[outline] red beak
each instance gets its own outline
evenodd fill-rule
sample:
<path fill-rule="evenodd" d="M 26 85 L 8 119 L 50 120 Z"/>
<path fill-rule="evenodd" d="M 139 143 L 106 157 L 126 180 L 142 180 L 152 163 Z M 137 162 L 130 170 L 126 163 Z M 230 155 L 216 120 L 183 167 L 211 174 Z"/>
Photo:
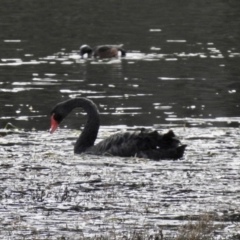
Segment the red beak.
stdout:
<path fill-rule="evenodd" d="M 51 117 L 51 126 L 49 132 L 52 133 L 55 131 L 59 124 L 58 123 L 54 118 L 54 113 Z"/>

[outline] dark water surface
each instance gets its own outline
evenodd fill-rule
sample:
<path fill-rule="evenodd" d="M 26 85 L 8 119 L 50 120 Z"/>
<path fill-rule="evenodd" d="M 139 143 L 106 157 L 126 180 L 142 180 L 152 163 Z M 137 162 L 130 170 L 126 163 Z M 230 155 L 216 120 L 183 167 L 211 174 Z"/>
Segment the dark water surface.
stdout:
<path fill-rule="evenodd" d="M 19 1 L 3 0 L 0 9 L 0 129 L 4 128 L 8 122 L 27 132 L 1 133 L 0 150 L 2 183 L 1 187 L 2 237 L 13 231 L 10 237 L 18 239 L 22 236 L 31 236 L 32 232 L 37 236 L 65 236 L 73 239 L 78 228 L 87 236 L 97 233 L 108 232 L 114 226 L 118 232 L 136 228 L 154 230 L 158 224 L 165 231 L 175 231 L 182 222 L 178 220 L 183 216 L 197 215 L 206 212 L 215 212 L 227 221 L 224 214 L 231 216 L 239 213 L 239 169 L 240 73 L 240 2 L 235 0 L 223 1 L 174 0 L 170 1 L 106 1 L 33 1 L 25 0 Z M 55 104 L 66 99 L 79 96 L 91 98 L 97 105 L 101 113 L 101 138 L 119 129 L 134 128 L 144 126 L 165 129 L 172 127 L 188 147 L 183 161 L 173 161 L 152 162 L 133 159 L 103 158 L 84 156 L 74 156 L 72 143 L 77 135 L 72 129 L 78 129 L 85 121 L 85 116 L 79 116 L 78 111 L 67 118 L 63 126 L 69 130 L 62 129 L 51 137 L 46 131 L 49 127 L 49 112 Z M 103 44 L 124 44 L 127 54 L 126 58 L 106 59 L 80 59 L 78 52 L 81 44 L 93 46 Z M 222 234 L 237 232 L 230 223 L 226 228 L 218 231 Z M 37 132 L 27 131 L 35 128 Z"/>
<path fill-rule="evenodd" d="M 102 120 L 102 125 L 125 125 L 130 126 L 177 123 L 176 124 L 229 126 L 229 122 L 234 126 L 239 126 L 239 79 L 240 51 L 239 47 L 240 37 L 240 19 L 239 10 L 240 4 L 236 1 L 220 1 L 216 2 L 206 1 L 170 1 L 139 1 L 101 1 L 101 3 L 86 1 L 50 1 L 46 2 L 38 1 L 3 1 L 0 11 L 1 24 L 0 39 L 0 50 L 1 54 L 0 69 L 1 118 L 0 127 L 4 127 L 9 121 L 21 128 L 29 129 L 34 128 L 43 130 L 48 128 L 48 114 L 53 105 L 62 100 L 77 96 L 89 97 L 95 101 L 103 115 Z M 78 54 L 79 46 L 86 43 L 92 46 L 109 43 L 116 44 L 123 44 L 128 53 L 126 58 L 116 60 L 80 60 Z M 79 121 L 73 118 L 71 128 L 79 127 Z"/>

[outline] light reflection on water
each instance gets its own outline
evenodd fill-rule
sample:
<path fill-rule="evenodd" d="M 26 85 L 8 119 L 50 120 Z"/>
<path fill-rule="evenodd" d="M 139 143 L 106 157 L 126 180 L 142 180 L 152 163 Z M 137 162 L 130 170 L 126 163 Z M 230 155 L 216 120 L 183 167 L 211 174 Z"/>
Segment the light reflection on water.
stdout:
<path fill-rule="evenodd" d="M 169 231 L 172 235 L 183 222 L 182 218 L 208 212 L 216 212 L 223 221 L 223 225 L 234 229 L 234 224 L 227 219 L 233 217 L 239 206 L 239 199 L 236 194 L 239 188 L 238 174 L 239 166 L 239 130 L 235 128 L 175 128 L 176 133 L 188 147 L 183 160 L 177 161 L 149 161 L 145 159 L 130 158 L 104 157 L 73 154 L 73 145 L 80 132 L 61 129 L 54 134 L 43 132 L 1 131 L 1 135 L 8 134 L 0 139 L 2 160 L 0 169 L 1 173 L 2 205 L 1 212 L 4 223 L 1 228 L 0 235 L 4 236 L 13 227 L 12 216 L 23 218 L 18 223 L 18 229 L 30 226 L 39 230 L 31 234 L 38 236 L 44 236 L 44 228 L 52 236 L 57 237 L 63 234 L 68 237 L 74 237 L 78 228 L 86 236 L 111 231 L 113 222 L 115 229 L 143 229 L 150 231 L 156 226 L 163 230 L 164 237 Z M 101 128 L 98 141 L 115 132 L 125 130 L 126 126 L 119 125 L 114 128 L 105 127 Z M 224 236 L 230 234 L 220 227 L 214 234 Z M 16 236 L 20 236 L 22 232 L 15 232 Z"/>
<path fill-rule="evenodd" d="M 179 219 L 208 211 L 215 211 L 228 226 L 224 229 L 218 229 L 216 233 L 230 230 L 237 233 L 232 222 L 234 214 L 239 217 L 239 118 L 240 86 L 239 61 L 240 57 L 239 40 L 239 2 L 235 1 L 199 1 L 156 1 L 150 3 L 146 1 L 102 1 L 100 9 L 97 1 L 54 1 L 43 4 L 40 0 L 29 4 L 13 0 L 10 5 L 7 0 L 1 3 L 0 16 L 2 25 L 0 33 L 0 129 L 4 128 L 8 122 L 20 129 L 31 130 L 35 128 L 37 132 L 32 131 L 0 130 L 1 210 L 1 237 L 31 238 L 36 233 L 37 237 L 68 237 L 74 240 L 83 230 L 85 236 L 91 236 L 96 233 L 137 229 L 153 231 L 159 225 L 164 231 L 164 238 L 168 231 L 175 230 L 184 222 Z M 188 146 L 183 161 L 167 161 L 155 162 L 136 158 L 125 159 L 90 156 L 73 156 L 73 144 L 80 131 L 70 129 L 78 129 L 87 120 L 80 110 L 73 113 L 63 123 L 62 128 L 53 135 L 49 135 L 49 113 L 55 104 L 72 97 L 89 97 L 98 105 L 101 115 L 101 130 L 97 142 L 117 131 L 132 130 L 144 127 L 154 127 L 162 131 L 172 128 Z M 127 57 L 116 59 L 79 59 L 79 47 L 84 42 L 92 46 L 109 43 L 123 43 L 127 53 Z M 78 9 L 87 9 L 80 13 Z"/>
<path fill-rule="evenodd" d="M 209 88 L 208 79 L 204 76 L 195 75 L 177 76 L 174 74 L 167 76 L 167 74 L 161 71 L 163 62 L 180 61 L 184 63 L 194 59 L 198 62 L 201 59 L 225 58 L 220 50 L 214 47 L 214 43 L 207 43 L 203 48 L 204 52 L 189 53 L 183 52 L 166 54 L 158 53 L 161 50 L 155 47 L 150 47 L 150 51 L 155 51 L 155 53 L 142 53 L 139 51 L 128 51 L 126 58 L 112 59 L 80 59 L 78 51 L 67 52 L 64 48 L 61 52 L 55 53 L 52 56 L 40 57 L 37 61 L 33 54 L 26 54 L 29 61 L 24 61 L 19 58 L 1 58 L 1 66 L 14 67 L 36 64 L 40 67 L 43 65 L 55 65 L 54 69 L 58 69 L 59 65 L 73 65 L 76 73 L 68 73 L 67 68 L 63 75 L 52 71 L 48 66 L 46 72 L 41 73 L 36 66 L 30 78 L 27 76 L 28 82 L 24 79 L 15 79 L 11 82 L 1 82 L 2 87 L 0 91 L 4 93 L 16 93 L 35 90 L 41 92 L 52 86 L 56 86 L 56 88 L 51 90 L 59 92 L 65 99 L 71 97 L 85 96 L 94 99 L 123 99 L 125 102 L 115 104 L 115 106 L 109 105 L 110 111 L 103 111 L 101 115 L 129 115 L 133 116 L 140 115 L 145 115 L 143 123 L 146 122 L 145 118 L 150 117 L 145 114 L 150 111 L 156 121 L 151 121 L 153 125 L 159 123 L 165 124 L 162 120 L 171 123 L 172 121 L 181 125 L 186 123 L 190 125 L 203 124 L 210 124 L 236 122 L 232 117 L 219 116 L 213 117 L 214 113 L 205 118 L 204 113 L 207 108 L 208 102 L 201 101 L 200 105 L 205 107 L 199 108 L 198 104 L 193 104 L 189 106 L 184 106 L 185 109 L 190 109 L 196 111 L 203 111 L 198 116 L 194 114 L 183 113 L 180 105 L 178 106 L 174 103 L 189 95 L 189 97 L 198 99 L 197 95 L 191 97 L 192 92 L 186 92 L 182 86 L 180 91 L 185 91 L 183 95 L 174 96 L 174 101 L 168 100 L 168 92 L 170 96 L 174 94 L 169 82 L 183 82 L 184 85 L 190 85 L 186 82 L 192 82 L 191 85 L 198 85 L 200 81 L 206 81 L 206 88 Z M 153 71 L 149 76 L 140 76 L 136 77 L 135 72 L 131 73 L 130 65 L 137 65 L 137 69 L 144 66 L 144 60 L 152 63 Z M 94 70 L 98 76 L 101 69 L 101 65 L 106 65 L 105 70 L 102 75 L 110 76 L 110 82 L 106 77 L 103 82 L 94 76 L 90 79 L 96 78 L 94 82 L 88 80 L 89 69 Z M 170 44 L 187 44 L 187 40 L 167 40 L 166 42 Z M 136 104 L 136 100 L 148 102 L 149 111 Z M 239 57 L 239 53 L 233 53 L 229 50 L 225 56 L 226 58 Z M 0 119 L 9 119 L 22 120 L 19 116 L 4 116 Z M 224 94 L 236 94 L 239 90 L 232 88 Z M 151 108 L 152 103 L 150 101 L 158 96 L 157 105 Z M 159 96 L 153 83 L 155 82 L 159 88 Z M 162 92 L 160 87 L 166 85 L 167 89 Z M 168 85 L 156 81 L 156 79 L 169 83 Z M 27 117 L 34 121 L 35 117 L 32 115 Z M 137 113 L 134 111 L 130 112 L 129 109 L 138 109 Z M 225 67 L 225 64 L 219 64 L 219 67 Z M 99 103 L 107 105 L 106 101 Z M 106 126 L 112 122 L 106 121 Z M 165 111 L 161 113 L 161 118 L 158 111 Z M 201 42 L 195 46 L 203 45 Z M 159 66 L 156 61 L 161 61 Z M 160 71 L 155 67 L 160 66 Z M 118 108 L 123 108 L 120 113 Z M 171 112 L 165 112 L 171 108 Z M 48 112 L 42 112 L 44 116 Z M 42 88 L 34 87 L 35 86 L 42 86 Z M 84 75 L 78 74 L 82 72 Z M 134 87 L 137 91 L 133 91 Z M 26 119 L 25 115 L 22 119 Z M 49 109 L 53 106 L 48 106 Z M 179 110 L 181 115 L 179 116 Z M 141 122 L 136 124 L 142 124 Z"/>

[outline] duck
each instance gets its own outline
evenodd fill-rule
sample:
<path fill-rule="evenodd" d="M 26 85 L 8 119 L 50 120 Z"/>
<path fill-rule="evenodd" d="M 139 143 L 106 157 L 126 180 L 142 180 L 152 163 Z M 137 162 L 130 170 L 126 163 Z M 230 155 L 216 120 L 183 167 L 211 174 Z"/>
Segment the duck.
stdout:
<path fill-rule="evenodd" d="M 49 132 L 52 133 L 56 130 L 59 125 L 69 114 L 74 108 L 82 108 L 87 114 L 87 119 L 83 130 L 79 136 L 75 144 L 74 149 L 74 154 L 83 154 L 81 153 L 89 154 L 110 156 L 129 157 L 147 158 L 155 161 L 166 159 L 166 160 L 170 159 L 175 160 L 182 158 L 187 145 L 181 144 L 180 140 L 176 137 L 175 133 L 171 130 L 163 134 L 159 133 L 157 130 L 153 130 L 142 128 L 132 132 L 128 131 L 124 132 L 119 132 L 112 135 L 94 145 L 95 141 L 97 137 L 100 125 L 100 116 L 99 111 L 95 103 L 87 98 L 80 97 L 76 98 L 73 98 L 59 103 L 52 109 L 50 118 L 51 124 Z"/>
<path fill-rule="evenodd" d="M 122 58 L 123 57 L 126 56 L 126 51 L 121 47 L 124 45 L 99 45 L 92 49 L 89 45 L 88 45 L 85 44 L 80 47 L 80 55 L 82 59 L 83 57 L 84 56 L 82 55 L 87 54 L 88 58 L 92 57 L 92 56 L 96 58 L 96 57 L 103 58 L 109 58 L 118 57 L 118 53 L 120 50 Z"/>

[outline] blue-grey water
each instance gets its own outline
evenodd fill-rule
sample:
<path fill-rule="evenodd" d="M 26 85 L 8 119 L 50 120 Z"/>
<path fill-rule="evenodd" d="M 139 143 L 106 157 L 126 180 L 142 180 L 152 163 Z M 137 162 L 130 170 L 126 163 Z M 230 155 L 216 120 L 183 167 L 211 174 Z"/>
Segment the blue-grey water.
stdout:
<path fill-rule="evenodd" d="M 175 232 L 182 223 L 181 217 L 199 215 L 205 212 L 213 212 L 225 220 L 239 214 L 239 175 L 240 69 L 240 27 L 239 2 L 235 0 L 223 1 L 176 1 L 125 1 L 55 1 L 3 0 L 0 8 L 0 161 L 2 180 L 1 188 L 2 236 L 9 239 L 29 238 L 33 236 L 55 238 L 63 236 L 73 239 L 81 236 L 77 229 L 85 236 L 103 233 L 109 234 L 113 226 L 118 234 L 144 229 L 151 232 L 159 225 L 165 235 Z M 183 160 L 175 162 L 171 161 L 154 162 L 146 160 L 73 156 L 73 143 L 85 121 L 85 117 L 75 112 L 67 118 L 55 135 L 49 135 L 47 131 L 50 125 L 49 114 L 55 103 L 74 97 L 88 97 L 95 102 L 101 112 L 101 124 L 100 139 L 118 130 L 134 129 L 142 126 L 158 128 L 162 131 L 172 128 L 188 146 Z M 79 48 L 83 43 L 92 46 L 104 44 L 123 44 L 127 52 L 126 57 L 113 59 L 79 59 Z M 226 227 L 218 231 L 218 235 L 239 233 L 236 225 L 225 222 Z M 2 129 L 6 127 L 16 129 L 8 132 Z"/>

